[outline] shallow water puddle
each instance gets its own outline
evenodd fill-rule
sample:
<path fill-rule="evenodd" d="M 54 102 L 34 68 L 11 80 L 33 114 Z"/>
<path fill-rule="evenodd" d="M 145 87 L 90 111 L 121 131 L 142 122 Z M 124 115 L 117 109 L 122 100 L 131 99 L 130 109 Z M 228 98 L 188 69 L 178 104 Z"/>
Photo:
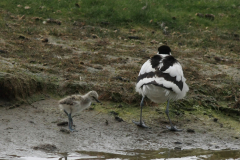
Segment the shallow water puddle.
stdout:
<path fill-rule="evenodd" d="M 14 160 L 65 160 L 69 159 L 67 160 L 94 159 L 106 159 L 110 160 L 123 159 L 127 160 L 130 159 L 155 159 L 162 160 L 166 159 L 173 160 L 179 159 L 190 160 L 203 160 L 209 159 L 213 160 L 218 159 L 216 160 L 236 159 L 240 159 L 240 151 L 236 150 L 204 150 L 200 149 L 186 150 L 175 150 L 165 149 L 161 149 L 156 151 L 146 150 L 136 150 L 122 151 L 118 151 L 115 153 L 98 152 L 92 151 L 77 151 L 73 153 L 62 153 L 52 154 L 47 157 L 43 158 L 37 157 L 20 157 L 15 155 L 11 155 L 10 156 L 5 158 L 10 158 Z M 0 160 L 6 160 L 1 158 L 0 158 Z"/>

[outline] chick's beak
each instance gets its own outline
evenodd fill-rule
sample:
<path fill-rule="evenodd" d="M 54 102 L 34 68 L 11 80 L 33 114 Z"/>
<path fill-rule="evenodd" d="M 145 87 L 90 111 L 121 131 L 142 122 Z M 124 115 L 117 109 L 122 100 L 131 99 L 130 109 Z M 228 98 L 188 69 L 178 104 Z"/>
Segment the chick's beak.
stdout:
<path fill-rule="evenodd" d="M 102 104 L 97 98 L 93 97 L 96 101 L 97 102 Z"/>

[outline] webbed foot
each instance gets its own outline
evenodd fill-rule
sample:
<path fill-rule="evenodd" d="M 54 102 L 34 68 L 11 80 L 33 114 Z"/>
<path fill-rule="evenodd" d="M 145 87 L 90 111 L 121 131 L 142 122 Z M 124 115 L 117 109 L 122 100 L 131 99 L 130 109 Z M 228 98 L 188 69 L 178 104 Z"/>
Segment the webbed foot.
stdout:
<path fill-rule="evenodd" d="M 181 129 L 177 129 L 176 126 L 169 126 L 171 127 L 167 126 L 165 127 L 167 128 L 171 131 L 176 131 L 181 132 L 183 130 Z"/>
<path fill-rule="evenodd" d="M 133 123 L 140 127 L 145 128 L 151 128 L 147 126 L 144 124 L 144 122 L 139 121 L 141 122 L 132 121 Z"/>
<path fill-rule="evenodd" d="M 73 129 L 69 129 L 70 132 L 78 132 L 78 131 Z"/>

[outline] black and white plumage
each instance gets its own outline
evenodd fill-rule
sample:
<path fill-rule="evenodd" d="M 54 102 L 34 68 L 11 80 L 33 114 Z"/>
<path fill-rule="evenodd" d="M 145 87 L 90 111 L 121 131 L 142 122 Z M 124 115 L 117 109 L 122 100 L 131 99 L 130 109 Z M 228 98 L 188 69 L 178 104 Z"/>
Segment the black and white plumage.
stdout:
<path fill-rule="evenodd" d="M 96 91 L 91 91 L 84 95 L 75 95 L 67 96 L 67 97 L 60 100 L 59 101 L 59 108 L 65 112 L 65 113 L 68 117 L 68 123 L 70 132 L 71 131 L 75 131 L 76 130 L 72 129 L 73 124 L 72 115 L 76 114 L 77 113 L 82 111 L 87 108 L 91 106 L 92 101 L 98 101 L 96 102 L 101 103 L 98 99 L 98 95 Z"/>
<path fill-rule="evenodd" d="M 183 71 L 181 66 L 179 62 L 171 55 L 171 50 L 168 46 L 164 45 L 158 48 L 158 54 L 152 57 L 143 64 L 140 71 L 137 79 L 136 90 L 138 93 L 142 95 L 142 100 L 140 105 L 141 107 L 140 122 L 132 121 L 136 124 L 143 127 L 146 127 L 142 120 L 142 113 L 143 101 L 146 95 L 150 100 L 156 103 L 163 103 L 168 101 L 166 111 L 165 111 L 169 119 L 171 127 L 168 128 L 171 130 L 176 131 L 178 130 L 172 124 L 168 114 L 169 101 L 173 101 L 184 98 L 189 89 L 188 85 L 185 83 L 186 79 L 184 77 Z"/>

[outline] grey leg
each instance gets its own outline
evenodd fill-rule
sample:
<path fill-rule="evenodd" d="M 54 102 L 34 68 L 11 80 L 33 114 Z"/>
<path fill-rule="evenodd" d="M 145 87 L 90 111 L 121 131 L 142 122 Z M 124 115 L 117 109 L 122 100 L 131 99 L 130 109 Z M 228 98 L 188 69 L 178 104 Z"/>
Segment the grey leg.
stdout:
<path fill-rule="evenodd" d="M 68 117 L 68 122 L 69 130 L 73 132 L 73 131 L 77 131 L 73 129 L 72 130 L 73 123 L 72 116 L 71 118 L 71 113 L 68 114 L 65 110 L 64 111 Z"/>
<path fill-rule="evenodd" d="M 165 112 L 166 113 L 169 120 L 171 126 L 169 127 L 170 126 L 165 126 L 171 131 L 183 131 L 180 129 L 178 129 L 174 126 L 173 125 L 170 119 L 169 114 L 169 101 L 168 99 L 167 106 Z"/>
<path fill-rule="evenodd" d="M 77 130 L 72 129 L 73 122 L 72 119 L 71 114 L 72 113 L 68 114 L 68 118 L 69 122 L 68 121 L 69 125 L 68 123 L 69 126 L 69 130 L 72 132 Z"/>
<path fill-rule="evenodd" d="M 132 121 L 134 123 L 138 126 L 145 128 L 150 128 L 148 127 L 144 124 L 144 123 L 142 119 L 142 108 L 144 104 L 144 100 L 145 96 L 143 96 L 140 104 L 141 108 L 140 115 L 140 122 Z"/>
<path fill-rule="evenodd" d="M 67 114 L 66 110 L 63 111 L 66 113 L 67 117 L 68 116 L 68 112 Z"/>
<path fill-rule="evenodd" d="M 73 121 L 71 116 L 71 124 L 73 127 Z M 75 126 L 75 125 L 74 124 L 74 126 Z"/>

